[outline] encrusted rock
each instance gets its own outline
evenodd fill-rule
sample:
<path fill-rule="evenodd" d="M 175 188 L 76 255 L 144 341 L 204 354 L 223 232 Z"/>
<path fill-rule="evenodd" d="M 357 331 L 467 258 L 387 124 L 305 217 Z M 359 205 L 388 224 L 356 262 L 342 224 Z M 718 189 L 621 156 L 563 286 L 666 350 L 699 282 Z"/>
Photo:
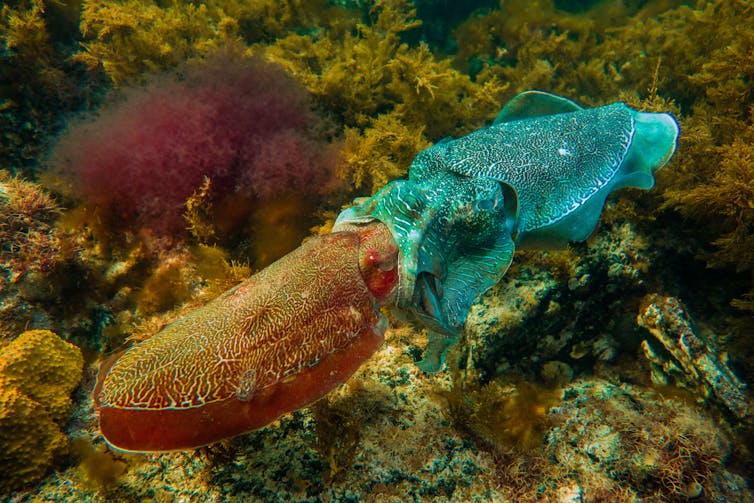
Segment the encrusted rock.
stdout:
<path fill-rule="evenodd" d="M 703 397 L 713 399 L 722 405 L 740 421 L 752 416 L 754 407 L 745 385 L 729 368 L 726 354 L 718 351 L 712 338 L 706 336 L 695 326 L 682 302 L 676 298 L 654 294 L 647 297 L 637 319 L 639 325 L 649 330 L 655 340 L 643 340 L 642 345 L 645 355 L 651 364 L 653 382 L 664 385 L 674 382 L 685 388 L 701 391 Z M 657 343 L 661 344 L 662 348 L 657 347 Z"/>
<path fill-rule="evenodd" d="M 655 501 L 680 502 L 704 495 L 715 495 L 708 501 L 752 501 L 752 495 L 743 479 L 727 470 L 726 461 L 732 450 L 731 440 L 712 418 L 688 404 L 664 398 L 654 393 L 626 384 L 618 386 L 599 380 L 578 381 L 564 388 L 564 401 L 549 410 L 548 417 L 551 427 L 545 436 L 545 453 L 556 463 L 546 472 L 558 489 L 558 501 L 581 501 L 575 496 L 583 493 L 583 501 Z M 578 487 L 578 492 L 567 489 Z"/>
<path fill-rule="evenodd" d="M 583 367 L 594 359 L 610 363 L 626 347 L 633 348 L 640 331 L 636 326 L 633 310 L 626 307 L 638 302 L 647 292 L 647 272 L 654 253 L 650 240 L 629 223 L 615 223 L 594 236 L 585 244 L 577 244 L 563 251 L 533 252 L 519 257 L 503 280 L 484 295 L 472 308 L 465 325 L 466 340 L 474 365 L 488 375 L 498 375 L 513 365 L 523 369 L 536 369 L 548 361 L 557 360 Z"/>

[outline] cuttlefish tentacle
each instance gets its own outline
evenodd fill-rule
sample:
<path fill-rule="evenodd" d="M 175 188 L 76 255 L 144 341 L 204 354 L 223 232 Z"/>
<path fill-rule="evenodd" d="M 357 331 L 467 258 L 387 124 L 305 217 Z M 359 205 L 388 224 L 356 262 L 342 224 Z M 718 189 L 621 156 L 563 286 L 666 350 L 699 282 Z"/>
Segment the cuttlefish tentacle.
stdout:
<path fill-rule="evenodd" d="M 533 90 L 511 99 L 492 125 L 459 139 L 446 139 L 421 152 L 410 166 L 408 179 L 394 181 L 340 214 L 330 235 L 313 239 L 238 286 L 102 365 L 94 395 L 103 435 L 112 446 L 133 452 L 192 448 L 266 425 L 283 413 L 306 406 L 346 380 L 379 347 L 387 324 L 379 308 L 385 305 L 408 314 L 429 329 L 429 344 L 420 368 L 434 372 L 442 366 L 446 349 L 460 336 L 471 305 L 505 275 L 517 247 L 543 248 L 586 239 L 595 227 L 608 193 L 624 187 L 652 188 L 654 173 L 668 162 L 675 150 L 679 129 L 670 114 L 636 112 L 621 102 L 589 110 L 558 96 Z"/>

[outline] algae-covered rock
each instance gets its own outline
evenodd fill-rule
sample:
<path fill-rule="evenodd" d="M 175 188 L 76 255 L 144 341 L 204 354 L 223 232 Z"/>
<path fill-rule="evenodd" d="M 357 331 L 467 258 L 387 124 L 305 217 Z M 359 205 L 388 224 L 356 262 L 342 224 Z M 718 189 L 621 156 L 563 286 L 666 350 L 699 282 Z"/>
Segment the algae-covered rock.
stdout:
<path fill-rule="evenodd" d="M 65 453 L 69 441 L 61 430 L 69 418 L 71 410 L 71 393 L 81 381 L 83 370 L 83 357 L 79 348 L 65 341 L 52 332 L 44 330 L 32 330 L 24 333 L 4 347 L 0 355 L 0 493 L 15 490 L 42 477 L 58 456 Z"/>
<path fill-rule="evenodd" d="M 650 362 L 653 382 L 660 385 L 676 384 L 682 387 L 698 391 L 703 398 L 710 398 L 719 403 L 739 420 L 744 420 L 754 415 L 754 402 L 747 391 L 746 386 L 731 370 L 725 354 L 718 351 L 712 338 L 706 337 L 702 331 L 696 327 L 688 314 L 685 306 L 679 299 L 655 294 L 645 298 L 646 305 L 639 313 L 637 322 L 651 333 L 654 339 L 643 340 L 642 347 L 645 355 Z"/>
<path fill-rule="evenodd" d="M 53 224 L 61 211 L 52 197 L 39 185 L 10 175 L 7 170 L 0 170 L 0 265 L 10 270 L 12 279 L 16 279 L 28 271 L 38 271 L 47 272 L 62 260 L 61 241 Z"/>
<path fill-rule="evenodd" d="M 551 360 L 563 361 L 577 371 L 588 368 L 594 361 L 605 362 L 613 360 L 623 351 L 631 351 L 641 338 L 634 314 L 625 306 L 636 305 L 647 292 L 647 280 L 653 276 L 649 269 L 654 255 L 651 239 L 637 227 L 617 219 L 584 243 L 572 245 L 568 250 L 543 252 L 537 251 L 526 253 L 512 267 L 500 283 L 484 294 L 472 308 L 465 325 L 467 344 L 471 349 L 475 367 L 492 378 L 512 366 L 525 371 L 542 371 L 542 365 Z"/>
<path fill-rule="evenodd" d="M 77 32 L 78 12 L 79 1 L 33 0 L 17 1 L 13 0 L 0 3 L 0 79 L 2 90 L 0 94 L 0 166 L 9 167 L 13 173 L 36 171 L 39 160 L 49 144 L 51 136 L 62 127 L 62 115 L 80 106 L 88 86 L 78 86 L 85 80 L 91 84 L 97 78 L 92 73 L 86 76 L 67 58 L 78 44 L 73 42 Z"/>
<path fill-rule="evenodd" d="M 63 424 L 70 414 L 71 406 L 70 394 L 81 380 L 83 369 L 83 357 L 79 348 L 65 341 L 51 331 L 43 330 L 33 330 L 25 332 L 3 349 L 0 359 L 0 377 L 5 387 L 14 387 L 46 408 L 55 422 Z"/>
<path fill-rule="evenodd" d="M 618 386 L 599 380 L 589 380 L 575 383 L 565 388 L 563 402 L 549 410 L 548 417 L 551 427 L 545 438 L 545 452 L 554 463 L 547 473 L 558 486 L 576 484 L 584 496 L 583 501 L 687 501 L 696 496 L 704 496 L 704 501 L 751 501 L 752 496 L 742 478 L 728 470 L 727 463 L 732 451 L 732 444 L 729 436 L 712 418 L 693 407 L 679 401 L 665 399 L 659 395 L 625 384 Z"/>
<path fill-rule="evenodd" d="M 68 258 L 64 243 L 54 225 L 60 213 L 60 209 L 54 198 L 38 184 L 13 176 L 6 169 L 0 169 L 0 340 L 29 328 L 51 328 L 53 324 L 45 305 L 53 302 L 60 290 L 60 285 L 56 283 L 54 273 Z"/>

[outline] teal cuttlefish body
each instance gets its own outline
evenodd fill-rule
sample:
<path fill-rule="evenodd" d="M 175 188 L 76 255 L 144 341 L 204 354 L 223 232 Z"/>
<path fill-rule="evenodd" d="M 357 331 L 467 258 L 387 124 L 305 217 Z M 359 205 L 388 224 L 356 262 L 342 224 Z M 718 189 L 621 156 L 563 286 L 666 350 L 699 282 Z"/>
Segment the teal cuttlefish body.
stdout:
<path fill-rule="evenodd" d="M 638 113 L 621 102 L 587 110 L 567 99 L 543 92 L 531 91 L 518 95 L 504 107 L 492 125 L 459 139 L 447 139 L 420 153 L 411 165 L 408 180 L 393 181 L 370 198 L 339 214 L 334 231 L 342 224 L 378 220 L 390 229 L 400 249 L 397 307 L 413 314 L 430 329 L 430 340 L 424 360 L 418 365 L 428 371 L 439 370 L 445 349 L 457 339 L 472 304 L 506 274 L 516 248 L 548 248 L 586 239 L 594 230 L 608 194 L 623 187 L 651 188 L 654 184 L 653 173 L 667 163 L 675 151 L 679 129 L 674 117 L 666 113 Z"/>
<path fill-rule="evenodd" d="M 429 372 L 442 368 L 445 350 L 459 337 L 472 304 L 505 275 L 517 247 L 545 248 L 586 239 L 594 230 L 608 194 L 623 187 L 652 188 L 655 172 L 667 163 L 675 151 L 680 128 L 670 114 L 638 112 L 621 103 L 586 110 L 567 99 L 534 90 L 514 97 L 502 110 L 492 125 L 458 139 L 446 139 L 421 152 L 410 166 L 408 179 L 392 181 L 371 197 L 361 199 L 338 216 L 332 233 L 312 240 L 228 292 L 103 364 L 94 393 L 104 437 L 116 448 L 133 451 L 155 451 L 193 448 L 266 425 L 285 412 L 306 406 L 346 380 L 380 345 L 387 323 L 379 308 L 389 306 L 409 314 L 429 329 L 429 344 L 420 367 Z"/>

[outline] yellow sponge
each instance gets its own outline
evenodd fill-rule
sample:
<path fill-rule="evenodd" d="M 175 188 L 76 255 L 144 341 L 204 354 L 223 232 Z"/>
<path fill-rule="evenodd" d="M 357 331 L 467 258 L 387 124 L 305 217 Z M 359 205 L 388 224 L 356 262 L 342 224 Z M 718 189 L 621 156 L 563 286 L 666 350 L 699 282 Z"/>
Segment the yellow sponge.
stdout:
<path fill-rule="evenodd" d="M 26 331 L 0 350 L 0 494 L 15 490 L 42 477 L 52 465 L 56 457 L 67 452 L 68 440 L 61 430 L 69 418 L 71 410 L 71 393 L 81 380 L 83 371 L 83 358 L 79 348 L 65 341 L 52 332 L 44 330 Z"/>

